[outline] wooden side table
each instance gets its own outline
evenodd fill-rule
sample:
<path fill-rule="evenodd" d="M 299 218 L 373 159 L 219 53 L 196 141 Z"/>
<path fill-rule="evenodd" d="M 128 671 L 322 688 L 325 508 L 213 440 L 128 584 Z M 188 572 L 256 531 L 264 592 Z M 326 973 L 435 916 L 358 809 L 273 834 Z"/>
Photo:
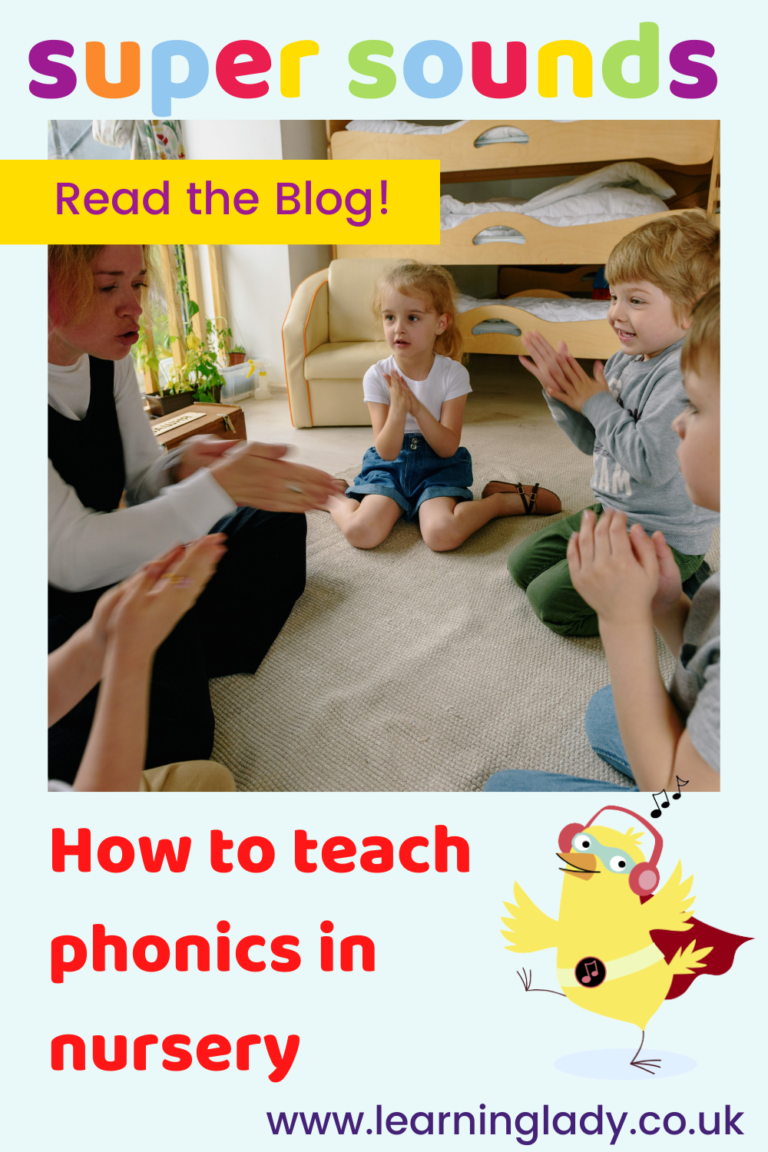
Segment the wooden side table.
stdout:
<path fill-rule="evenodd" d="M 215 435 L 221 438 L 231 440 L 246 440 L 245 416 L 241 407 L 235 405 L 195 403 L 167 416 L 150 421 L 159 444 L 169 450 L 174 448 L 190 437 L 198 435 Z M 194 414 L 199 414 L 197 419 L 190 420 L 180 425 L 175 425 L 176 417 Z M 162 431 L 163 425 L 172 425 L 166 432 Z"/>

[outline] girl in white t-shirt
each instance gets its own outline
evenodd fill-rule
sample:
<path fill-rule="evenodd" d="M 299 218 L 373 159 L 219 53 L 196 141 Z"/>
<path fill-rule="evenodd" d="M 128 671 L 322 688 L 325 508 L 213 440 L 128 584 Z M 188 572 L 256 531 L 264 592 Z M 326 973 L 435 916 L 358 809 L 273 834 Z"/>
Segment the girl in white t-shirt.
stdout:
<path fill-rule="evenodd" d="M 544 516 L 561 510 L 560 499 L 544 488 L 493 482 L 487 485 L 480 501 L 473 501 L 471 457 L 460 445 L 465 401 L 471 389 L 467 370 L 461 363 L 462 338 L 456 322 L 455 283 L 446 268 L 409 261 L 387 270 L 377 284 L 374 304 L 392 355 L 374 365 L 363 377 L 364 396 L 370 411 L 376 445 L 365 453 L 362 470 L 343 496 L 332 496 L 326 506 L 349 542 L 357 548 L 372 549 L 384 541 L 399 518 L 418 519 L 423 537 L 432 551 L 454 550 L 478 529 L 496 517 L 534 513 Z"/>

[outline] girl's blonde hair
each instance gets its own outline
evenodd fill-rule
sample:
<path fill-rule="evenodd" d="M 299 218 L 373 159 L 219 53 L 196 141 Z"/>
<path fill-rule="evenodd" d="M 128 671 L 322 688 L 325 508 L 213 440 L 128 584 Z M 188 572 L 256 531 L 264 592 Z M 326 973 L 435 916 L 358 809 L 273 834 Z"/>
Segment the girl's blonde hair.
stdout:
<path fill-rule="evenodd" d="M 378 320 L 382 319 L 381 297 L 384 289 L 392 287 L 406 295 L 418 294 L 425 296 L 438 315 L 448 315 L 449 323 L 445 331 L 438 336 L 435 345 L 435 352 L 457 361 L 462 362 L 463 337 L 458 327 L 456 302 L 457 288 L 452 276 L 443 266 L 426 264 L 416 261 L 405 261 L 384 271 L 377 281 L 373 304 L 374 312 Z"/>
<path fill-rule="evenodd" d="M 48 277 L 49 313 L 58 313 L 57 322 L 77 323 L 86 317 L 92 305 L 94 293 L 92 263 L 104 245 L 50 245 L 48 249 Z M 148 290 L 154 287 L 156 278 L 150 245 L 141 245 L 147 272 Z M 58 306 L 54 309 L 50 307 L 55 296 Z"/>

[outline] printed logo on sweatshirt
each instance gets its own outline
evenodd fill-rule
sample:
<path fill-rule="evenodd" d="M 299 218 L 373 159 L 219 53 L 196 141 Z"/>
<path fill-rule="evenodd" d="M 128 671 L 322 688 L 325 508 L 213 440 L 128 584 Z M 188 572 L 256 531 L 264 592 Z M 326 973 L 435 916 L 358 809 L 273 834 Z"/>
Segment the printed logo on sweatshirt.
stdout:
<path fill-rule="evenodd" d="M 622 382 L 621 377 L 613 377 L 608 383 L 609 391 L 611 395 L 623 409 L 631 415 L 636 424 L 639 420 L 643 411 L 637 408 L 633 409 L 626 408 L 621 397 Z"/>
<path fill-rule="evenodd" d="M 604 449 L 595 449 L 593 456 L 594 470 L 591 485 L 593 491 L 615 496 L 621 494 L 628 497 L 632 495 L 631 476 L 620 464 L 612 459 Z"/>

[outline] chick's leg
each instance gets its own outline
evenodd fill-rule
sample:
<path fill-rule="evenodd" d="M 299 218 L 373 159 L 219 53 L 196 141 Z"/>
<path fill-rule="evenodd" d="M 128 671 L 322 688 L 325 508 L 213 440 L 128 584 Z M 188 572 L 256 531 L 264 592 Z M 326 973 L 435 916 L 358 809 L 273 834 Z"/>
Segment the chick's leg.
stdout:
<path fill-rule="evenodd" d="M 656 1058 L 652 1059 L 648 1059 L 638 1060 L 638 1057 L 643 1047 L 645 1034 L 644 1029 L 642 1033 L 640 1045 L 630 1062 L 631 1066 L 637 1067 L 650 1074 L 654 1075 L 661 1064 L 661 1060 Z"/>
<path fill-rule="evenodd" d="M 534 991 L 535 992 L 547 992 L 561 996 L 565 996 L 564 992 L 548 989 L 532 988 L 532 971 L 530 968 L 527 972 L 523 967 L 522 971 L 518 971 L 517 974 L 521 981 L 526 992 Z"/>

